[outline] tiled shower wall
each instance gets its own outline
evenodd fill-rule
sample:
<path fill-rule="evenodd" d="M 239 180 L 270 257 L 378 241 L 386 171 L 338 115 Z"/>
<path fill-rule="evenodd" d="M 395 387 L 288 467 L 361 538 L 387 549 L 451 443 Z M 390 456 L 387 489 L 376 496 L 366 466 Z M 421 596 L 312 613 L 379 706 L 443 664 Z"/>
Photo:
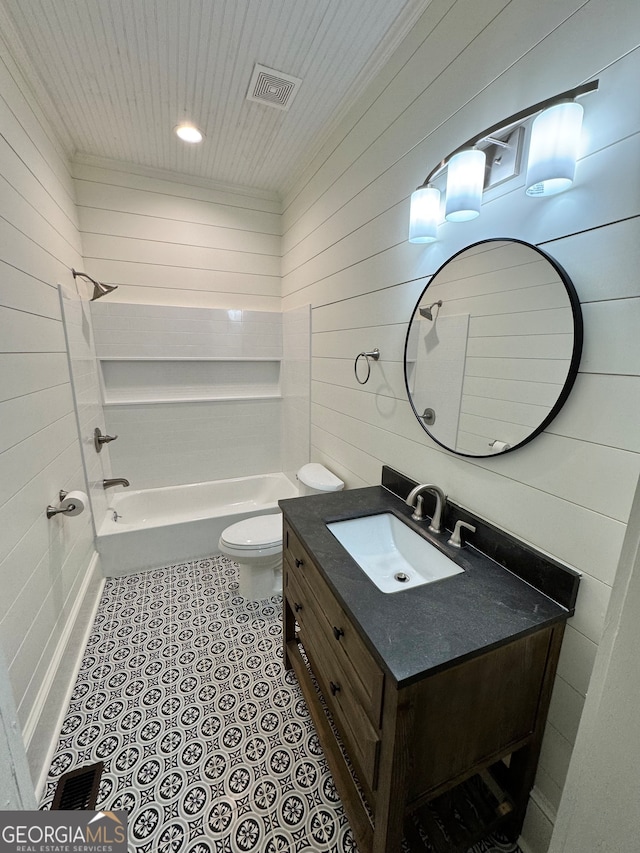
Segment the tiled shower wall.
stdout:
<path fill-rule="evenodd" d="M 119 436 L 110 446 L 113 477 L 126 477 L 134 490 L 227 478 L 284 470 L 283 446 L 293 469 L 297 459 L 308 461 L 308 384 L 303 388 L 305 367 L 309 367 L 309 310 L 304 308 L 292 313 L 286 324 L 289 357 L 286 368 L 283 361 L 283 318 L 279 312 L 215 309 L 117 303 L 106 300 L 91 303 L 97 357 L 105 375 L 105 423 L 108 432 Z M 283 442 L 283 422 L 288 424 L 289 441 Z M 287 416 L 282 415 L 285 394 Z"/>

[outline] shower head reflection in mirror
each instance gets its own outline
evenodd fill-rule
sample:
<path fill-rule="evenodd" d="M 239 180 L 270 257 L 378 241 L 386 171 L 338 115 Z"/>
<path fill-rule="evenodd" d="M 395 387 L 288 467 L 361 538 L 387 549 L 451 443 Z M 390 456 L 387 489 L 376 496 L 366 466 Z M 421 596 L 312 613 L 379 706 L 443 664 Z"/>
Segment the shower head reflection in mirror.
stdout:
<path fill-rule="evenodd" d="M 577 295 L 566 272 L 541 249 L 519 240 L 497 238 L 474 243 L 449 258 L 433 276 L 421 296 L 410 320 L 405 343 L 405 382 L 410 403 L 419 422 L 435 442 L 457 454 L 476 457 L 494 456 L 513 451 L 540 433 L 559 412 L 576 378 L 582 347 L 582 319 Z M 435 422 L 427 424 L 422 416 L 426 408 L 435 411 Z M 506 449 L 497 452 L 490 444 L 498 435 Z"/>
<path fill-rule="evenodd" d="M 442 308 L 442 300 L 438 300 L 427 307 L 422 307 L 419 309 L 420 315 L 430 321 L 434 320 L 433 313 L 433 308 Z M 437 317 L 437 311 L 436 313 L 436 319 Z"/>

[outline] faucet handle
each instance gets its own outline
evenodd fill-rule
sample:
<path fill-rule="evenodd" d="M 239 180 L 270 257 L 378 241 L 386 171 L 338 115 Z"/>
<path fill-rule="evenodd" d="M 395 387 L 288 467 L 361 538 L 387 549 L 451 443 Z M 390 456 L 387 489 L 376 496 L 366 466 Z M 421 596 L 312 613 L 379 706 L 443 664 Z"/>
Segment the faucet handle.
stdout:
<path fill-rule="evenodd" d="M 97 453 L 100 453 L 103 445 L 108 443 L 117 439 L 119 437 L 116 435 L 112 436 L 103 434 L 102 433 L 99 427 L 96 427 L 94 431 L 94 446 Z"/>
<path fill-rule="evenodd" d="M 476 527 L 460 519 L 456 523 L 452 535 L 448 541 L 448 544 L 460 549 L 463 545 L 461 534 L 462 527 L 472 532 L 476 532 Z"/>
<path fill-rule="evenodd" d="M 424 515 L 423 508 L 424 500 L 421 494 L 417 496 L 414 511 L 411 516 L 412 520 L 419 521 L 424 520 Z"/>

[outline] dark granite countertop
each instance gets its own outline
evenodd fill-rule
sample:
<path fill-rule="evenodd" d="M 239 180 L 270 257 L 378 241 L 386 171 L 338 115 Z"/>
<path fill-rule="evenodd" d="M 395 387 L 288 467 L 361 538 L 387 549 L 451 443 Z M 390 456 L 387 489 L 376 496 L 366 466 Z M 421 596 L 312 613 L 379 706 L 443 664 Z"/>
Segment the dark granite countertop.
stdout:
<path fill-rule="evenodd" d="M 428 522 L 416 523 L 410 519 L 411 511 L 400 498 L 380 485 L 353 490 L 282 500 L 279 504 L 289 523 L 316 561 L 341 604 L 361 629 L 363 638 L 384 668 L 401 688 L 427 674 L 443 669 L 534 631 L 566 619 L 573 612 L 469 544 L 459 550 L 446 544 L 450 533 L 434 534 L 427 531 Z M 451 577 L 418 587 L 387 594 L 379 591 L 327 528 L 325 522 L 389 511 L 407 521 L 409 525 L 451 557 L 465 571 Z M 552 570 L 562 572 L 562 568 L 552 566 Z"/>

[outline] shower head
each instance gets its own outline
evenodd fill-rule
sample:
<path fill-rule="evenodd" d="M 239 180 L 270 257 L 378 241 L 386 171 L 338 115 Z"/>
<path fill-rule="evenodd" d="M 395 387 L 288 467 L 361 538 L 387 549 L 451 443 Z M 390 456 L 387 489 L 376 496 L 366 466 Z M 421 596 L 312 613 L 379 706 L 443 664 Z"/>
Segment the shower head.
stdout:
<path fill-rule="evenodd" d="M 432 309 L 437 306 L 438 308 L 442 306 L 443 303 L 442 300 L 438 300 L 429 306 L 425 308 L 420 308 L 419 312 L 421 316 L 431 321 L 434 319 Z"/>
<path fill-rule="evenodd" d="M 90 299 L 91 302 L 117 289 L 117 286 L 104 284 L 95 280 L 87 274 L 71 269 L 74 278 L 79 277 L 83 278 L 93 284 L 94 288 L 93 294 Z"/>

